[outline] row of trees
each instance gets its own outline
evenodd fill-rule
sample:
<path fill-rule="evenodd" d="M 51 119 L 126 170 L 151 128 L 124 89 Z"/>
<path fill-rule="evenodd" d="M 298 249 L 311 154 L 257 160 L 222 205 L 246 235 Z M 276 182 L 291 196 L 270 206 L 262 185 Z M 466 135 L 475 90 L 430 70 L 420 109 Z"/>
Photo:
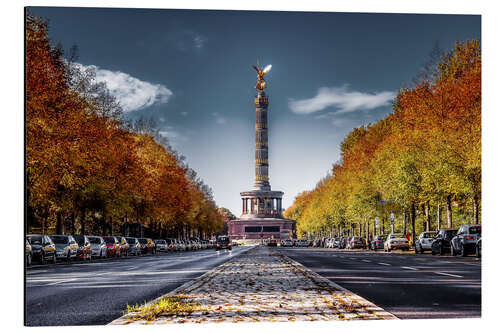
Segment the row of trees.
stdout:
<path fill-rule="evenodd" d="M 338 234 L 342 232 L 357 233 L 366 236 L 388 230 L 388 221 L 391 211 L 395 214 L 395 229 L 399 232 L 411 231 L 413 238 L 421 231 L 455 226 L 460 223 L 480 223 L 481 185 L 481 59 L 480 42 L 474 41 L 457 42 L 452 51 L 442 54 L 411 88 L 404 88 L 400 90 L 393 105 L 393 112 L 375 124 L 353 129 L 341 143 L 341 161 L 333 166 L 331 174 L 319 182 L 314 190 L 301 193 L 297 196 L 293 205 L 286 210 L 285 216 L 298 221 L 298 232 L 316 235 Z M 380 223 L 379 229 L 375 231 L 375 220 L 378 216 Z M 442 211 L 446 211 L 445 224 L 442 220 Z"/>
<path fill-rule="evenodd" d="M 84 70 L 74 62 L 76 51 L 75 47 L 66 58 L 59 47 L 54 47 L 47 35 L 47 23 L 40 19 L 27 14 L 26 29 L 26 211 L 28 231 L 89 234 L 94 233 L 110 234 L 120 232 L 133 232 L 133 225 L 145 226 L 151 236 L 206 236 L 222 229 L 223 218 L 214 201 L 211 189 L 200 180 L 196 174 L 147 121 L 128 122 L 123 119 L 121 107 L 103 83 L 96 83 L 95 73 L 90 70 Z"/>

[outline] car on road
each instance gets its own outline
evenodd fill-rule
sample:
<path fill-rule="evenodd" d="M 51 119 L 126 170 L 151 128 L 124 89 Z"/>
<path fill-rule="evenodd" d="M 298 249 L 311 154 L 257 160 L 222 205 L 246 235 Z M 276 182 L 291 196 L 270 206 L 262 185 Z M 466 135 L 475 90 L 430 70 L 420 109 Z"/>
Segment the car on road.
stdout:
<path fill-rule="evenodd" d="M 366 245 L 364 239 L 360 237 L 352 237 L 349 243 L 349 249 L 355 249 L 359 248 L 360 249 L 364 249 Z"/>
<path fill-rule="evenodd" d="M 332 242 L 332 248 L 339 248 L 340 243 L 340 239 L 339 237 L 335 237 Z"/>
<path fill-rule="evenodd" d="M 481 258 L 481 237 L 479 237 L 478 242 L 477 240 L 475 248 L 476 250 L 476 257 Z"/>
<path fill-rule="evenodd" d="M 431 251 L 432 255 L 437 255 L 435 254 L 443 255 L 448 252 L 451 252 L 451 245 L 450 247 L 451 240 L 457 233 L 457 229 L 448 229 L 444 228 L 439 230 L 435 236 L 433 241 L 431 245 Z"/>
<path fill-rule="evenodd" d="M 277 240 L 278 239 L 268 239 L 267 242 L 267 246 L 269 246 L 276 247 L 278 243 Z"/>
<path fill-rule="evenodd" d="M 127 255 L 132 255 L 137 256 L 141 255 L 141 245 L 138 240 L 137 238 L 131 237 L 125 237 L 125 239 L 129 245 L 128 252 L 127 250 Z"/>
<path fill-rule="evenodd" d="M 280 246 L 283 247 L 290 247 L 292 246 L 292 242 L 291 239 L 283 239 L 282 241 L 281 239 L 281 243 Z"/>
<path fill-rule="evenodd" d="M 54 243 L 56 248 L 56 257 L 59 258 L 64 259 L 69 262 L 77 257 L 78 245 L 75 240 L 71 235 L 50 235 L 50 237 Z"/>
<path fill-rule="evenodd" d="M 56 263 L 56 250 L 55 245 L 51 239 L 46 235 L 29 234 L 26 238 L 29 242 L 31 246 L 32 252 L 32 256 L 33 261 L 41 262 L 41 264 L 52 263 Z"/>
<path fill-rule="evenodd" d="M 296 246 L 299 247 L 309 247 L 310 245 L 310 241 L 308 239 L 302 238 L 303 239 L 298 239 L 296 243 Z"/>
<path fill-rule="evenodd" d="M 26 242 L 25 249 L 25 261 L 27 266 L 31 266 L 33 253 L 32 252 L 32 248 L 28 240 L 26 238 L 25 244 Z"/>
<path fill-rule="evenodd" d="M 88 239 L 90 244 L 91 250 L 91 256 L 101 258 L 103 258 L 107 256 L 107 247 L 105 242 L 103 238 L 99 236 L 87 236 Z"/>
<path fill-rule="evenodd" d="M 341 237 L 339 241 L 339 245 L 338 248 L 341 249 L 345 249 L 347 244 L 348 239 L 345 237 Z"/>
<path fill-rule="evenodd" d="M 405 251 L 409 250 L 409 246 L 408 239 L 402 234 L 396 233 L 393 233 L 389 234 L 384 244 L 384 251 L 389 252 L 396 249 L 400 249 L 404 251 Z"/>
<path fill-rule="evenodd" d="M 475 248 L 477 241 L 481 235 L 481 225 L 471 225 L 467 224 L 461 226 L 458 230 L 456 236 L 452 238 L 451 243 L 451 247 L 450 249 L 453 256 L 458 254 L 462 256 L 465 256 L 470 253 L 475 253 Z"/>
<path fill-rule="evenodd" d="M 168 250 L 168 245 L 166 241 L 167 240 L 161 239 L 156 239 L 154 240 L 156 251 L 159 252 L 167 252 Z"/>
<path fill-rule="evenodd" d="M 177 245 L 175 239 L 169 238 L 167 240 L 166 238 L 167 246 L 168 246 L 168 250 L 172 252 L 177 250 Z"/>
<path fill-rule="evenodd" d="M 417 240 L 415 242 L 415 253 L 424 253 L 424 251 L 431 251 L 431 246 L 433 241 L 436 234 L 435 232 L 422 232 L 419 236 Z"/>
<path fill-rule="evenodd" d="M 78 245 L 77 256 L 78 259 L 83 259 L 83 260 L 87 259 L 91 261 L 92 251 L 89 240 L 88 240 L 87 236 L 81 235 L 74 235 L 73 237 Z"/>
<path fill-rule="evenodd" d="M 216 250 L 220 250 L 225 249 L 232 250 L 232 244 L 229 237 L 227 236 L 218 236 L 216 242 Z"/>
<path fill-rule="evenodd" d="M 148 238 L 138 238 L 138 240 L 141 246 L 141 254 L 149 254 L 147 253 L 155 254 L 156 252 L 155 245 L 152 239 Z"/>
<path fill-rule="evenodd" d="M 103 238 L 106 244 L 107 250 L 106 252 L 108 257 L 119 257 L 120 255 L 120 243 L 117 237 L 111 236 L 104 236 L 101 238 Z"/>
<path fill-rule="evenodd" d="M 370 243 L 370 249 L 376 251 L 379 249 L 384 249 L 384 244 L 386 239 L 386 235 L 376 235 Z"/>
<path fill-rule="evenodd" d="M 177 250 L 180 251 L 186 251 L 187 249 L 186 250 L 186 245 L 183 240 L 177 240 Z"/>
<path fill-rule="evenodd" d="M 130 245 L 127 241 L 125 237 L 120 236 L 116 236 L 117 240 L 118 238 L 120 249 L 119 247 L 119 252 L 120 256 L 128 256 L 129 254 Z"/>

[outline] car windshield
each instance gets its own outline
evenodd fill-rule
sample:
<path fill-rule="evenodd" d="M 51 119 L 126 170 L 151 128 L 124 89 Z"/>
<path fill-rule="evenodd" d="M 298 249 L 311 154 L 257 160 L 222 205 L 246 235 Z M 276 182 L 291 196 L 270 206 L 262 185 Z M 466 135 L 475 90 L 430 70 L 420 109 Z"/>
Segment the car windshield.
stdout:
<path fill-rule="evenodd" d="M 27 237 L 29 241 L 31 244 L 40 245 L 42 244 L 42 236 L 29 236 Z"/>
<path fill-rule="evenodd" d="M 147 244 L 147 239 L 140 238 L 139 240 L 138 238 L 139 243 L 143 244 Z"/>
<path fill-rule="evenodd" d="M 398 238 L 403 238 L 403 235 L 401 234 L 394 234 L 390 236 L 391 239 Z"/>
<path fill-rule="evenodd" d="M 100 244 L 101 242 L 100 238 L 96 237 L 89 237 L 89 242 L 92 244 Z"/>
<path fill-rule="evenodd" d="M 447 230 L 446 232 L 446 236 L 448 237 L 452 237 L 456 235 L 457 234 L 457 230 Z"/>
<path fill-rule="evenodd" d="M 473 227 L 469 227 L 469 233 L 472 234 L 481 234 L 481 227 L 479 226 L 475 226 Z"/>
<path fill-rule="evenodd" d="M 66 236 L 51 236 L 52 241 L 56 244 L 67 244 L 69 241 L 68 237 Z"/>
<path fill-rule="evenodd" d="M 385 240 L 386 238 L 386 236 L 384 235 L 379 235 L 378 237 L 377 235 L 377 240 Z"/>
<path fill-rule="evenodd" d="M 84 245 L 85 241 L 85 240 L 84 236 L 73 236 L 73 237 L 78 244 L 79 245 Z"/>
<path fill-rule="evenodd" d="M 155 240 L 155 243 L 158 244 L 165 244 L 165 241 L 163 240 Z"/>
<path fill-rule="evenodd" d="M 125 238 L 127 242 L 127 243 L 131 244 L 135 244 L 135 239 L 133 238 Z"/>
<path fill-rule="evenodd" d="M 424 233 L 423 238 L 433 238 L 436 234 L 437 233 L 433 233 L 431 232 L 429 233 Z"/>
<path fill-rule="evenodd" d="M 104 240 L 106 244 L 111 244 L 115 243 L 115 241 L 114 237 L 105 237 Z"/>
<path fill-rule="evenodd" d="M 226 237 L 221 237 L 217 240 L 220 242 L 227 242 L 229 239 Z"/>
<path fill-rule="evenodd" d="M 354 241 L 358 241 L 361 239 L 358 237 L 353 237 L 352 240 Z"/>

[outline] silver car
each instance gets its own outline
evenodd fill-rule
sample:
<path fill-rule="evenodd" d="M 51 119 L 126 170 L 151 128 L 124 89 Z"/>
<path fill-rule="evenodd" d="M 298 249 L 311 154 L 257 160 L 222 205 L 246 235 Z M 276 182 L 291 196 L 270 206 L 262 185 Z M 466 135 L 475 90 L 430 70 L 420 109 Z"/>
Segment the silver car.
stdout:
<path fill-rule="evenodd" d="M 433 241 L 434 241 L 434 237 L 436 234 L 436 232 L 422 232 L 419 236 L 415 243 L 415 253 L 422 253 L 425 251 L 430 251 L 432 250 L 431 246 Z"/>
<path fill-rule="evenodd" d="M 167 252 L 168 250 L 168 245 L 166 241 L 162 239 L 155 239 L 154 242 L 156 247 L 156 251 L 159 252 Z"/>
<path fill-rule="evenodd" d="M 458 254 L 465 257 L 468 253 L 476 253 L 476 244 L 478 240 L 481 236 L 481 225 L 470 225 L 466 224 L 461 226 L 457 232 L 456 236 L 453 237 L 451 241 L 451 254 L 454 256 Z"/>
<path fill-rule="evenodd" d="M 69 235 L 52 235 L 49 236 L 55 245 L 56 251 L 56 258 L 66 259 L 68 261 L 77 257 L 77 254 L 79 246 L 73 237 Z"/>
<path fill-rule="evenodd" d="M 107 255 L 107 249 L 106 244 L 103 238 L 99 236 L 87 236 L 88 239 L 90 243 L 91 249 L 91 255 L 92 257 L 105 258 Z"/>
<path fill-rule="evenodd" d="M 129 245 L 128 252 L 127 256 L 128 255 L 132 255 L 137 256 L 141 255 L 141 245 L 138 240 L 137 238 L 129 237 L 125 237 L 125 239 Z"/>

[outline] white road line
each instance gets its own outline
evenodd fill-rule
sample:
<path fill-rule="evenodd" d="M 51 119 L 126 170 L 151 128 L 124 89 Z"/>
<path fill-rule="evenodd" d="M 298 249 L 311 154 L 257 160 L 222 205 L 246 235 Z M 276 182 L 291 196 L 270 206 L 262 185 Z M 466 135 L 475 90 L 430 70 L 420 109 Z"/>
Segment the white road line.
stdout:
<path fill-rule="evenodd" d="M 361 260 L 364 262 L 370 263 L 372 261 L 368 260 Z"/>
<path fill-rule="evenodd" d="M 411 267 L 406 266 L 402 266 L 400 267 L 404 269 L 415 270 L 415 271 L 419 269 Z"/>
<path fill-rule="evenodd" d="M 377 263 L 381 265 L 389 266 L 392 264 L 384 263 Z"/>
<path fill-rule="evenodd" d="M 77 280 L 78 279 L 75 278 L 71 279 L 59 280 L 59 281 L 47 284 L 45 285 L 47 286 L 56 285 L 62 283 L 73 281 Z"/>
<path fill-rule="evenodd" d="M 433 272 L 436 274 L 448 276 L 460 278 L 463 278 L 463 276 L 452 274 L 447 273 L 443 272 Z"/>

